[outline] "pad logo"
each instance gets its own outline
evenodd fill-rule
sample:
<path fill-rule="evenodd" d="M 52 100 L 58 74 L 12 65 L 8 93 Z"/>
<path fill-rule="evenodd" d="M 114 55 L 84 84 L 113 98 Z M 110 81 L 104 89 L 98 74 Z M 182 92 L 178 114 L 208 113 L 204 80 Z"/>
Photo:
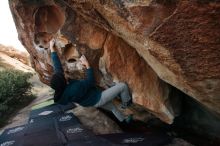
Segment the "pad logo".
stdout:
<path fill-rule="evenodd" d="M 42 112 L 39 114 L 37 115 L 48 115 L 54 112 L 52 111 L 46 111 Z"/>
<path fill-rule="evenodd" d="M 14 144 L 16 142 L 14 141 L 7 141 L 3 143 L 0 145 L 1 146 L 10 146 Z"/>
<path fill-rule="evenodd" d="M 67 133 L 71 134 L 76 133 L 80 133 L 84 130 L 82 128 L 76 127 L 78 128 L 69 129 L 68 128 Z"/>
<path fill-rule="evenodd" d="M 8 135 L 11 134 L 21 131 L 25 128 L 23 127 L 19 127 L 12 129 L 7 132 Z"/>
<path fill-rule="evenodd" d="M 29 123 L 34 123 L 34 119 L 31 119 Z"/>
<path fill-rule="evenodd" d="M 67 115 L 62 117 L 58 120 L 61 122 L 68 121 L 72 119 L 73 118 L 69 115 Z"/>
<path fill-rule="evenodd" d="M 125 139 L 124 138 L 123 143 L 136 143 L 140 142 L 144 140 L 144 138 L 127 138 L 129 139 Z"/>

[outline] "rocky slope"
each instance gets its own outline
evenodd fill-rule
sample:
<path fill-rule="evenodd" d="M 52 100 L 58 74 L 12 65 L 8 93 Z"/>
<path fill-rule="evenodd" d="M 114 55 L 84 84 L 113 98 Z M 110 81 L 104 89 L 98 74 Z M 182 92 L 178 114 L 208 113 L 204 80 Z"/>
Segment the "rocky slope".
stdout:
<path fill-rule="evenodd" d="M 19 61 L 26 65 L 30 66 L 29 55 L 27 52 L 24 52 L 17 50 L 14 48 L 10 46 L 5 46 L 1 44 L 0 45 L 0 52 L 5 54 L 6 55 Z"/>
<path fill-rule="evenodd" d="M 65 73 L 68 78 L 79 78 L 83 77 L 83 71 L 76 66 L 81 53 L 85 55 L 91 63 L 95 70 L 95 74 L 98 84 L 103 87 L 106 87 L 114 81 L 122 81 L 127 82 L 131 90 L 134 102 L 142 106 L 166 123 L 171 124 L 178 115 L 183 115 L 181 107 L 183 103 L 181 96 L 183 92 L 197 101 L 204 111 L 208 111 L 208 115 L 218 123 L 220 115 L 220 29 L 220 3 L 214 0 L 146 0 L 140 1 L 118 0 L 93 0 L 89 1 L 73 0 L 52 0 L 48 1 L 44 0 L 33 1 L 25 0 L 9 0 L 12 13 L 16 25 L 20 40 L 30 54 L 32 67 L 38 72 L 42 82 L 48 84 L 52 73 L 52 66 L 47 41 L 50 39 L 51 35 L 56 36 L 56 45 L 59 49 L 58 52 L 65 70 Z M 200 119 L 207 119 L 206 114 L 197 116 L 195 111 L 194 122 L 199 123 Z M 220 127 L 216 125 L 212 127 L 216 136 L 220 131 Z M 201 127 L 208 127 L 214 123 L 210 122 L 202 122 Z"/>

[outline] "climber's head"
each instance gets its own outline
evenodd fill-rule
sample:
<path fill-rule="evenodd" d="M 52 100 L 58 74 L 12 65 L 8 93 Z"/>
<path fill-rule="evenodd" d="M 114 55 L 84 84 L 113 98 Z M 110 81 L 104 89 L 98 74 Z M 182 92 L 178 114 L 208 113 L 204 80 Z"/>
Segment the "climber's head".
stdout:
<path fill-rule="evenodd" d="M 66 85 L 66 81 L 63 74 L 61 73 L 54 73 L 52 77 L 50 83 L 51 89 L 52 87 L 55 91 L 54 97 L 54 101 L 57 102 L 60 98 L 64 90 Z"/>

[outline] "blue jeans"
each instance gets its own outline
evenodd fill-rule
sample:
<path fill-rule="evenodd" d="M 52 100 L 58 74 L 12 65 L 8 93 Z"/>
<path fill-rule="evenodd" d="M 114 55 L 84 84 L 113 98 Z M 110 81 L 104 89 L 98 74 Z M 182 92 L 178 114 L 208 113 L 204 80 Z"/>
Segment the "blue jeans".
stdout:
<path fill-rule="evenodd" d="M 120 83 L 115 83 L 117 84 L 105 90 L 101 93 L 101 97 L 99 101 L 93 106 L 98 107 L 99 107 L 109 111 L 113 113 L 118 120 L 122 122 L 125 118 L 125 117 L 117 108 L 113 103 L 113 99 L 119 96 L 120 97 L 122 102 L 127 102 L 132 99 L 131 98 L 127 84 L 126 84 L 122 82 Z"/>

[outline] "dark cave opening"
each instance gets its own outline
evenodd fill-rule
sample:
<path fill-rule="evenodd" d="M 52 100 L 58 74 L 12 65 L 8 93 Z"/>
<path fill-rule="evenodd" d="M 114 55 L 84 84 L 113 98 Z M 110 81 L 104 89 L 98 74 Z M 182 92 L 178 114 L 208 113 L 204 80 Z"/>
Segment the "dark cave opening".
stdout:
<path fill-rule="evenodd" d="M 124 132 L 129 132 L 142 133 L 151 131 L 152 132 L 163 133 L 167 134 L 173 138 L 181 138 L 192 144 L 196 146 L 215 146 L 220 145 L 219 135 L 220 131 L 220 119 L 212 112 L 197 101 L 174 87 L 172 87 L 173 94 L 171 93 L 172 96 L 175 95 L 180 98 L 181 102 L 180 114 L 176 117 L 171 125 L 165 123 L 158 118 L 154 117 L 148 121 L 135 120 L 128 124 L 120 123 L 112 114 L 105 111 L 101 109 L 100 110 L 116 122 Z"/>

